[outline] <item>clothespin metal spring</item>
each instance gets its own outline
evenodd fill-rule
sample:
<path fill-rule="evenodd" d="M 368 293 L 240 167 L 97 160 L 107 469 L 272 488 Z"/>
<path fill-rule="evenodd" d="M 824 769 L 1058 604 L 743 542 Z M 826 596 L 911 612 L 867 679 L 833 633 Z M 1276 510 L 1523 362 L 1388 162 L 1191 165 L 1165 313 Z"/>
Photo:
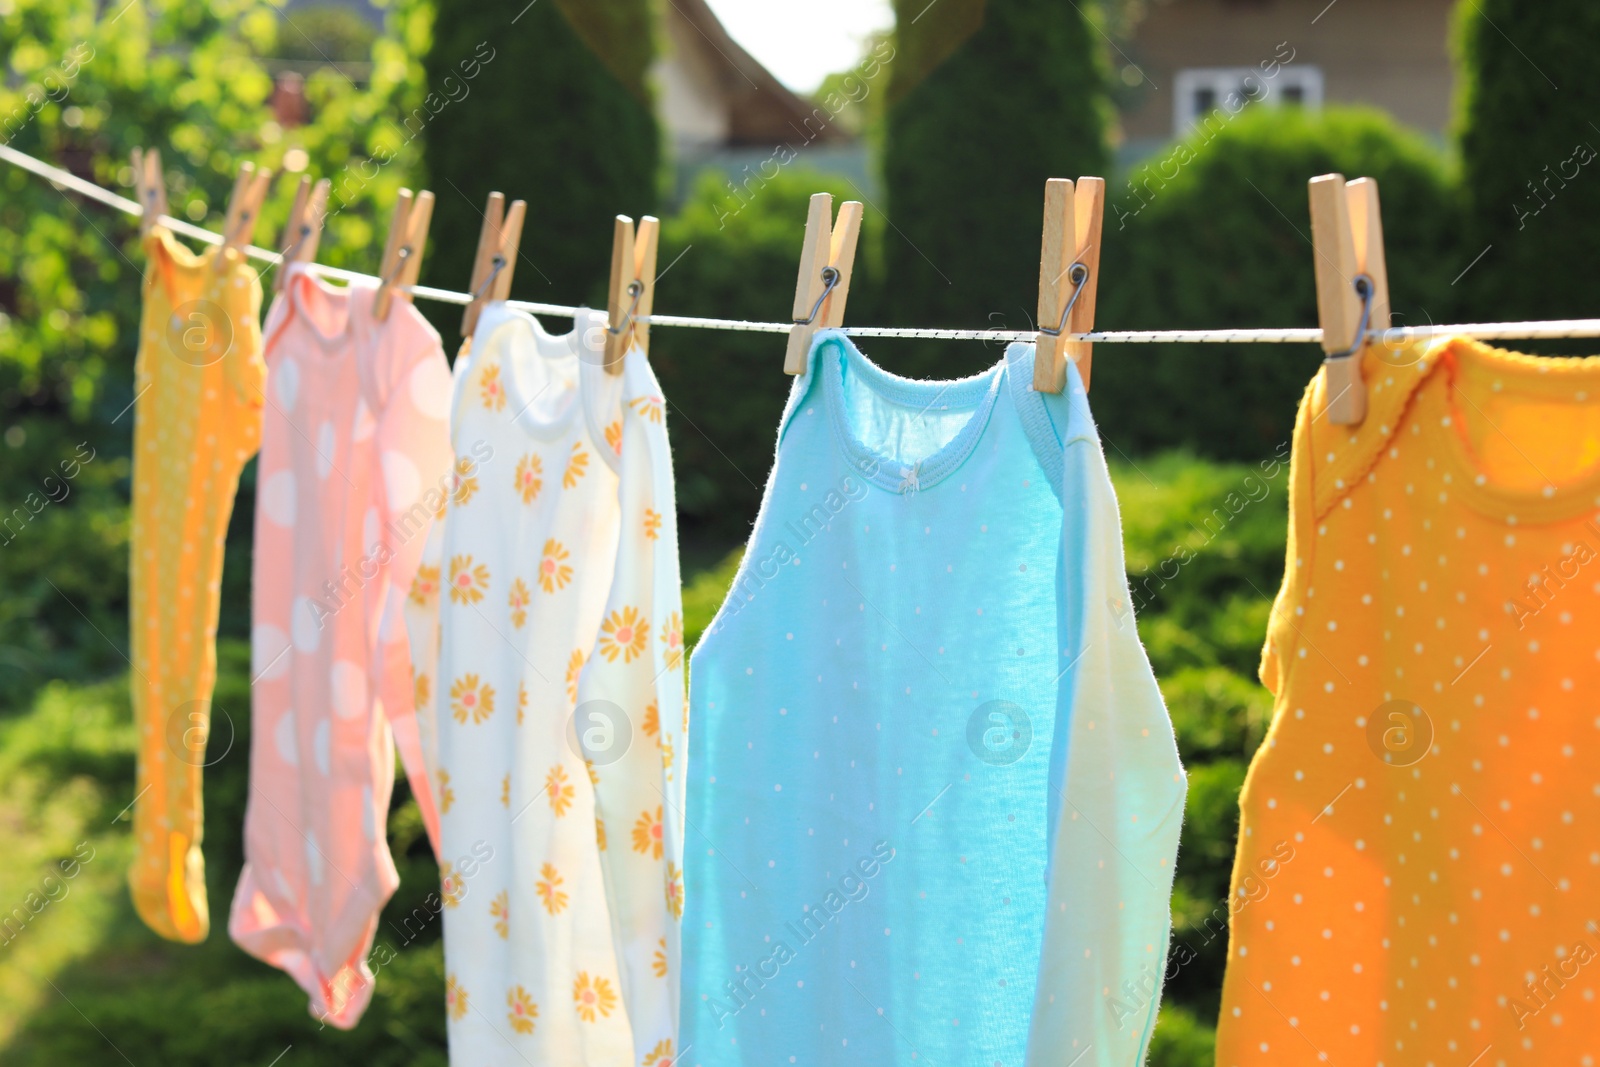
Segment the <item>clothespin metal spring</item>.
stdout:
<path fill-rule="evenodd" d="M 825 266 L 820 273 L 825 287 L 822 292 L 817 298 L 808 315 L 804 318 L 797 318 L 793 320 L 795 325 L 808 326 L 815 322 L 823 304 L 839 283 L 841 279 L 841 272 L 833 266 Z"/>
<path fill-rule="evenodd" d="M 1091 271 L 1084 263 L 1075 263 L 1069 268 L 1068 277 L 1075 287 L 1062 312 L 1060 320 L 1055 328 L 1040 326 L 1038 332 L 1052 337 L 1059 337 L 1067 332 L 1067 323 L 1073 309 L 1088 283 Z"/>
<path fill-rule="evenodd" d="M 614 336 L 620 336 L 632 328 L 637 310 L 644 291 L 644 285 L 642 280 L 636 278 L 628 284 L 626 291 L 631 298 L 629 307 L 623 316 L 622 322 L 616 327 L 606 326 L 606 332 Z"/>
<path fill-rule="evenodd" d="M 1370 327 L 1372 306 L 1375 292 L 1375 286 L 1372 278 L 1364 273 L 1357 276 L 1352 283 L 1355 290 L 1362 300 L 1362 305 L 1358 327 L 1351 347 L 1343 351 L 1325 354 L 1325 361 L 1332 361 L 1354 357 L 1367 345 L 1367 333 Z"/>

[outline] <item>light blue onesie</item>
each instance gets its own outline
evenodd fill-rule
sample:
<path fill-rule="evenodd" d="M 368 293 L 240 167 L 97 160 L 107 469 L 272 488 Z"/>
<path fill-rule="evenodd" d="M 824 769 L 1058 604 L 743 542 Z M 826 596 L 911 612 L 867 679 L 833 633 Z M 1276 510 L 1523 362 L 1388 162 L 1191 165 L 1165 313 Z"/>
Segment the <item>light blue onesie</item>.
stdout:
<path fill-rule="evenodd" d="M 902 380 L 874 366 L 838 331 L 819 332 L 783 415 L 776 463 L 736 583 L 692 659 L 680 1063 L 708 1067 L 1128 1065 L 1141 1063 L 1156 1013 L 1169 933 L 1169 897 L 1186 787 L 1169 720 L 1135 628 L 1125 579 L 1118 512 L 1095 428 L 1075 369 L 1064 397 L 1032 391 L 1033 346 L 1014 344 L 989 372 L 951 383 Z"/>

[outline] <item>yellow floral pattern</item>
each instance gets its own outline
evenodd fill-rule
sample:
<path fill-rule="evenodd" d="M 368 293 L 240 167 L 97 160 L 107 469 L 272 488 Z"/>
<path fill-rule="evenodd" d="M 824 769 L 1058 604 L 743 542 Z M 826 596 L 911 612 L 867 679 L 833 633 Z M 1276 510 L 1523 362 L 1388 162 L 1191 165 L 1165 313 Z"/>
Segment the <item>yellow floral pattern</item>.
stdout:
<path fill-rule="evenodd" d="M 568 901 L 568 894 L 559 888 L 565 882 L 555 866 L 546 862 L 541 869 L 541 878 L 535 885 L 536 893 L 549 915 L 554 916 L 564 910 Z"/>
<path fill-rule="evenodd" d="M 503 890 L 494 897 L 490 905 L 490 913 L 494 920 L 494 928 L 497 934 L 503 939 L 509 939 L 509 899 L 507 890 Z"/>
<path fill-rule="evenodd" d="M 503 411 L 506 405 L 506 394 L 500 375 L 500 367 L 497 363 L 486 366 L 480 376 L 479 387 L 483 405 L 485 409 L 498 412 Z"/>
<path fill-rule="evenodd" d="M 662 858 L 664 845 L 663 807 L 657 806 L 653 815 L 648 809 L 641 813 L 633 828 L 633 851 L 648 855 L 653 859 L 658 860 Z"/>
<path fill-rule="evenodd" d="M 531 601 L 531 594 L 528 588 L 521 578 L 516 578 L 512 583 L 508 599 L 511 620 L 513 627 L 519 629 L 527 622 L 527 609 Z"/>
<path fill-rule="evenodd" d="M 672 612 L 663 625 L 660 638 L 664 646 L 664 658 L 667 669 L 676 670 L 682 667 L 684 648 L 682 616 L 677 612 Z"/>
<path fill-rule="evenodd" d="M 519 493 L 524 504 L 531 504 L 541 491 L 543 483 L 542 479 L 543 469 L 542 461 L 537 454 L 529 453 L 520 458 L 515 469 L 515 487 Z"/>
<path fill-rule="evenodd" d="M 542 589 L 547 593 L 553 593 L 563 588 L 571 581 L 573 574 L 573 567 L 565 562 L 571 555 L 557 539 L 548 539 L 544 546 L 538 574 L 538 581 Z"/>
<path fill-rule="evenodd" d="M 455 505 L 459 507 L 467 504 L 479 490 L 479 481 L 475 474 L 476 466 L 470 458 L 461 458 L 456 463 L 453 474 L 453 487 L 452 494 Z"/>
<path fill-rule="evenodd" d="M 453 683 L 451 689 L 452 711 L 457 723 L 466 724 L 470 718 L 474 724 L 481 724 L 489 718 L 495 709 L 495 691 L 491 686 L 481 683 L 477 674 L 467 673 Z"/>
<path fill-rule="evenodd" d="M 536 1027 L 535 1020 L 538 1014 L 538 1008 L 523 986 L 517 985 L 508 990 L 507 998 L 508 1010 L 507 1017 L 513 1031 L 525 1035 L 533 1033 Z"/>
<path fill-rule="evenodd" d="M 490 580 L 490 574 L 486 565 L 480 563 L 474 564 L 471 554 L 453 556 L 450 562 L 450 594 L 452 602 L 465 605 L 476 604 L 482 600 Z"/>
<path fill-rule="evenodd" d="M 419 673 L 414 676 L 414 708 L 420 711 L 428 705 L 431 695 L 431 683 L 428 674 Z"/>
<path fill-rule="evenodd" d="M 660 397 L 638 397 L 628 401 L 629 407 L 649 422 L 660 424 L 664 421 L 664 399 Z"/>
<path fill-rule="evenodd" d="M 469 1007 L 468 995 L 466 990 L 460 985 L 457 978 L 453 973 L 447 977 L 446 996 L 447 1015 L 451 1020 L 458 1021 L 466 1015 Z"/>
<path fill-rule="evenodd" d="M 675 919 L 681 919 L 683 911 L 683 895 L 682 872 L 674 863 L 668 860 L 665 888 L 666 903 L 669 914 Z"/>
<path fill-rule="evenodd" d="M 586 474 L 590 458 L 589 454 L 584 450 L 581 442 L 575 442 L 563 476 L 563 487 L 570 490 L 576 486 L 581 478 Z"/>
<path fill-rule="evenodd" d="M 577 685 L 585 659 L 581 649 L 576 649 L 571 655 L 569 659 L 565 678 L 568 700 L 575 704 L 577 699 Z"/>
<path fill-rule="evenodd" d="M 625 663 L 630 663 L 644 652 L 648 638 L 649 623 L 637 609 L 631 606 L 626 606 L 609 614 L 602 625 L 599 637 L 599 650 L 608 662 L 615 662 L 620 655 Z"/>
<path fill-rule="evenodd" d="M 442 745 L 490 743 L 490 753 L 506 755 L 532 738 L 521 729 L 555 727 L 588 692 L 587 682 L 619 702 L 661 756 L 661 772 L 647 755 L 624 768 L 579 767 L 564 749 L 545 747 L 531 767 L 516 769 L 497 754 L 490 763 L 434 765 L 437 807 L 452 827 L 466 819 L 501 824 L 531 805 L 512 831 L 530 853 L 517 894 L 491 864 L 485 877 L 458 863 L 441 869 L 440 908 L 453 909 L 451 924 L 467 924 L 480 946 L 503 946 L 471 965 L 456 960 L 447 977 L 447 1011 L 453 1038 L 469 1031 L 457 1019 L 487 1022 L 538 1062 L 560 1059 L 575 1022 L 583 1035 L 626 1025 L 636 995 L 631 986 L 625 1006 L 617 967 L 641 976 L 640 1011 L 652 1018 L 678 982 L 675 933 L 683 918 L 685 893 L 676 830 L 668 834 L 664 816 L 677 788 L 677 748 L 689 754 L 678 721 L 688 713 L 679 700 L 687 658 L 681 602 L 655 595 L 650 572 L 663 563 L 658 552 L 674 541 L 673 514 L 650 493 L 652 473 L 643 465 L 618 470 L 612 453 L 662 440 L 665 407 L 659 396 L 624 400 L 620 415 L 576 424 L 566 437 L 546 443 L 525 437 L 503 417 L 512 411 L 512 363 L 482 364 L 469 376 L 468 411 L 495 446 L 495 463 L 458 458 L 427 506 L 444 496 L 448 534 L 433 539 L 406 599 L 407 618 L 447 611 L 455 621 L 416 629 L 414 690 L 419 706 L 438 713 Z M 639 865 L 652 911 L 639 938 L 613 947 L 617 960 L 570 946 L 540 959 L 528 957 L 520 941 L 544 923 L 551 931 L 588 906 L 586 874 L 597 858 Z M 600 609 L 615 559 L 598 559 L 577 500 L 615 491 L 622 510 L 623 551 L 646 570 L 636 590 L 621 590 Z M 651 1033 L 617 1067 L 679 1067 L 680 1050 L 670 1031 Z M 500 529 L 511 524 L 541 529 L 533 559 L 508 551 Z M 586 603 L 590 632 L 557 637 Z M 526 654 L 534 669 L 500 646 L 496 633 Z M 609 856 L 609 830 L 620 831 L 617 856 Z M 564 672 L 566 706 L 552 683 Z M 503 990 L 505 1021 L 493 1018 Z M 535 694 L 541 701 L 538 721 L 531 719 Z M 561 994 L 571 988 L 571 1009 Z"/>
<path fill-rule="evenodd" d="M 445 906 L 452 908 L 457 907 L 465 897 L 466 893 L 465 882 L 455 870 L 452 864 L 443 864 L 440 870 L 441 885 L 440 895 Z"/>
<path fill-rule="evenodd" d="M 552 809 L 557 818 L 565 815 L 574 801 L 576 790 L 570 782 L 566 770 L 558 765 L 551 769 L 547 776 L 546 791 Z"/>
<path fill-rule="evenodd" d="M 416 606 L 426 608 L 431 604 L 439 591 L 440 569 L 436 566 L 424 565 L 419 565 L 408 596 Z"/>
<path fill-rule="evenodd" d="M 608 979 L 598 976 L 592 977 L 585 971 L 581 971 L 574 983 L 574 1003 L 579 1018 L 586 1022 L 593 1023 L 598 1019 L 608 1017 L 617 1006 L 618 996 L 612 984 Z"/>

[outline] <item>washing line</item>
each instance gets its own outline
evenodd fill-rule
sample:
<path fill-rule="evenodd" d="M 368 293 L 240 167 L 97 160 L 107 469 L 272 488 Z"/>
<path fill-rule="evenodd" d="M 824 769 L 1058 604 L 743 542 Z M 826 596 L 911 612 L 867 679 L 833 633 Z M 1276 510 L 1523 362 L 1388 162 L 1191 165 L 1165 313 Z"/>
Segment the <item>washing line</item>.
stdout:
<path fill-rule="evenodd" d="M 1600 319 L 1557 320 L 1398 327 L 1368 331 L 1368 339 L 1391 347 L 1437 337 L 1466 337 L 1482 340 L 1589 338 L 1600 337 Z M 1321 344 L 1323 333 L 1317 328 L 1107 331 L 1062 335 L 1068 341 L 1098 343 L 1272 343 Z M 144 208 L 139 203 L 5 145 L 0 145 L 0 159 L 67 189 L 132 216 L 143 216 Z M 847 336 L 863 338 L 898 338 L 1034 342 L 1038 331 L 976 330 L 846 326 L 841 329 Z M 738 332 L 789 333 L 793 323 L 725 319 L 652 313 L 637 320 L 652 326 L 697 328 Z M 472 303 L 471 294 L 419 285 L 396 287 L 414 298 L 462 306 Z M 163 215 L 160 221 L 174 232 L 211 245 L 221 245 L 223 236 L 183 220 Z M 507 306 L 534 314 L 573 318 L 586 308 L 508 299 Z M 337 280 L 378 282 L 377 276 L 318 264 L 303 265 L 310 273 Z M 271 265 L 282 264 L 281 253 L 249 244 L 242 249 L 248 258 Z"/>

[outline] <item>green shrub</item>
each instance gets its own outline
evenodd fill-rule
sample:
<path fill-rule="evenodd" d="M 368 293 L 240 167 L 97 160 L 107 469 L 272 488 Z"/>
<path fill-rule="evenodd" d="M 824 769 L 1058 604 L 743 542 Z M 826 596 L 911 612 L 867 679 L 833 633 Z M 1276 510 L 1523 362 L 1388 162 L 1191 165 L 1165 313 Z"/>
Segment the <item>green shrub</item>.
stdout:
<path fill-rule="evenodd" d="M 1482 312 L 1472 321 L 1583 317 L 1595 314 L 1593 280 L 1600 271 L 1600 133 L 1593 122 L 1600 113 L 1600 84 L 1592 75 L 1594 43 L 1600 36 L 1600 6 L 1580 0 L 1548 0 L 1539 4 L 1498 0 L 1477 0 L 1457 6 L 1456 37 L 1461 75 L 1457 122 L 1467 214 L 1466 241 L 1458 270 L 1488 249 L 1463 282 Z M 1534 346 L 1541 351 L 1593 351 L 1594 341 Z"/>
<path fill-rule="evenodd" d="M 1307 181 L 1327 171 L 1376 178 L 1380 184 L 1395 324 L 1450 323 L 1460 306 L 1450 284 L 1461 268 L 1453 252 L 1457 213 L 1448 175 L 1436 148 L 1375 111 L 1335 108 L 1313 114 L 1297 109 L 1249 108 L 1208 136 L 1204 131 L 1109 188 L 1097 323 L 1100 329 L 1314 327 L 1318 324 Z M 1095 352 L 1092 401 L 1097 420 L 1119 449 L 1134 454 L 1180 445 L 1217 458 L 1260 460 L 1289 441 L 1298 402 L 1322 355 L 1317 346 L 1255 345 L 1101 345 Z"/>
<path fill-rule="evenodd" d="M 428 87 L 444 101 L 435 115 L 423 117 L 426 173 L 437 198 L 431 231 L 434 240 L 422 273 L 433 285 L 460 290 L 468 285 L 487 194 L 496 190 L 528 204 L 512 292 L 520 298 L 563 304 L 602 303 L 609 274 L 613 219 L 618 213 L 637 217 L 655 210 L 661 146 L 645 73 L 654 54 L 653 22 L 647 0 L 607 0 L 603 3 L 484 4 L 477 0 L 438 0 L 432 43 L 425 60 Z M 447 339 L 458 335 L 459 309 L 427 308 Z"/>
<path fill-rule="evenodd" d="M 1269 694 L 1242 675 L 1222 668 L 1185 668 L 1160 679 L 1161 687 L 1174 727 L 1181 753 L 1186 760 L 1211 759 L 1253 751 L 1262 738 L 1272 710 Z"/>
<path fill-rule="evenodd" d="M 930 7 L 925 0 L 896 0 L 898 24 L 884 152 L 889 227 L 884 234 L 884 311 L 895 325 L 1030 329 L 1037 301 L 1043 191 L 1047 178 L 1106 173 L 1108 106 L 1099 38 L 1080 6 L 1049 0 L 948 0 Z M 930 377 L 974 373 L 975 345 L 919 342 L 916 370 Z"/>
<path fill-rule="evenodd" d="M 1166 1000 L 1162 1006 L 1151 1040 L 1147 1062 L 1150 1067 L 1211 1067 L 1214 1062 L 1215 1029 L 1201 1022 L 1194 1014 Z"/>

